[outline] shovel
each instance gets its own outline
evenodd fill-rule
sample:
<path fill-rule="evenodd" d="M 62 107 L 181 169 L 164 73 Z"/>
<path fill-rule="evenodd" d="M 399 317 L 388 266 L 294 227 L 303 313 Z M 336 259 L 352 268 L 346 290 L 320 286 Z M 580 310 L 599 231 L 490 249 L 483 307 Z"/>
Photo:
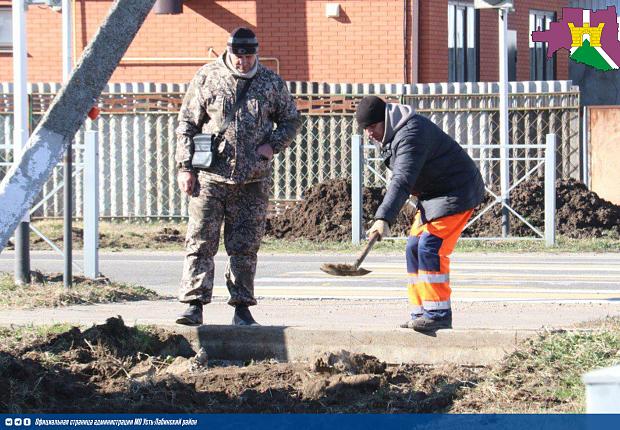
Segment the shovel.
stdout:
<path fill-rule="evenodd" d="M 319 268 L 324 272 L 336 276 L 364 276 L 372 271 L 359 267 L 373 246 L 380 237 L 377 232 L 370 237 L 369 241 L 359 256 L 353 264 L 337 264 L 325 263 Z"/>

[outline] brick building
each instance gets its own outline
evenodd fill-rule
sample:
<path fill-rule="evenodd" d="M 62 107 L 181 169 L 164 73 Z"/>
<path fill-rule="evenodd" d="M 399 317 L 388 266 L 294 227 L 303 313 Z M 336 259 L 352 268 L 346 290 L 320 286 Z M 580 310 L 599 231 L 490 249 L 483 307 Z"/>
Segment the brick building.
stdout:
<path fill-rule="evenodd" d="M 395 83 L 498 80 L 498 22 L 496 10 L 473 10 L 473 1 L 439 0 L 342 0 L 338 2 L 310 0 L 185 0 L 182 15 L 158 15 L 151 13 L 112 78 L 112 82 L 187 82 L 200 65 L 211 60 L 225 48 L 228 32 L 238 26 L 248 26 L 256 30 L 261 44 L 261 56 L 265 64 L 279 71 L 286 80 L 333 82 L 376 82 Z M 556 19 L 568 0 L 515 0 L 515 10 L 509 17 L 510 37 L 516 41 L 516 55 L 511 52 L 510 79 L 515 80 L 568 79 L 568 53 L 560 50 L 551 61 L 544 58 L 542 44 L 531 45 L 530 38 L 532 28 Z M 45 5 L 30 5 L 27 13 L 28 77 L 31 82 L 60 81 L 62 72 L 61 53 L 62 48 L 61 13 Z M 73 29 L 74 51 L 77 58 L 97 30 L 112 2 L 107 0 L 73 0 Z M 0 0 L 0 81 L 12 81 L 12 60 L 10 35 L 11 1 Z M 339 17 L 327 17 L 326 3 L 339 4 Z"/>

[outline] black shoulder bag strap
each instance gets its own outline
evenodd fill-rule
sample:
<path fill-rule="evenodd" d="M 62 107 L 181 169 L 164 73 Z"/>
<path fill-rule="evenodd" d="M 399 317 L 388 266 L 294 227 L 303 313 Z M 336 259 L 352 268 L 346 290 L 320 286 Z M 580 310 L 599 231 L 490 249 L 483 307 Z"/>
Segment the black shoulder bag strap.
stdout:
<path fill-rule="evenodd" d="M 224 122 L 220 128 L 218 132 L 214 137 L 213 141 L 218 142 L 222 137 L 227 128 L 230 124 L 235 114 L 240 107 L 247 93 L 252 82 L 253 78 L 248 79 L 241 91 L 229 113 L 225 118 Z"/>

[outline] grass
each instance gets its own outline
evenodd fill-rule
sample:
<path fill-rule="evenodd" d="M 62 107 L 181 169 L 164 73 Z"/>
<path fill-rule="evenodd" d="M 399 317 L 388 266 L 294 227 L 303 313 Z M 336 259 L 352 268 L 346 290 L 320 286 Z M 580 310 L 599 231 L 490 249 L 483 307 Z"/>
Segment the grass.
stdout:
<path fill-rule="evenodd" d="M 42 326 L 35 325 L 23 326 L 15 326 L 10 328 L 0 327 L 0 343 L 5 350 L 12 350 L 18 345 L 31 342 L 38 339 L 44 338 L 50 335 L 64 333 L 68 331 L 72 328 L 72 325 L 67 323 L 59 323 L 54 325 Z"/>
<path fill-rule="evenodd" d="M 179 251 L 183 250 L 186 222 L 113 222 L 105 221 L 100 223 L 100 249 L 107 251 L 140 250 Z M 618 252 L 620 248 L 620 240 L 611 238 L 573 239 L 558 236 L 556 247 L 546 247 L 544 241 L 531 239 L 483 240 L 472 240 L 462 239 L 457 243 L 456 252 Z M 261 253 L 286 253 L 315 254 L 319 252 L 342 253 L 358 253 L 365 243 L 355 246 L 348 242 L 315 242 L 308 240 L 281 240 L 265 237 L 261 247 Z M 62 245 L 63 229 L 62 220 L 37 220 L 32 223 L 58 245 Z M 402 253 L 405 246 L 405 240 L 385 240 L 374 245 L 373 253 Z M 31 237 L 31 249 L 49 250 L 50 246 L 32 232 Z M 83 225 L 79 222 L 74 222 L 74 248 L 79 250 L 82 246 L 81 230 Z"/>
<path fill-rule="evenodd" d="M 96 281 L 76 277 L 74 284 L 70 289 L 65 288 L 61 281 L 61 276 L 48 276 L 36 272 L 32 283 L 28 285 L 18 285 L 14 282 L 13 275 L 6 273 L 0 273 L 0 309 L 25 309 L 45 307 L 55 307 L 80 304 L 106 303 L 141 300 L 156 300 L 162 298 L 156 292 L 140 286 L 110 282 L 106 280 Z"/>
<path fill-rule="evenodd" d="M 533 413 L 542 412 L 581 413 L 585 412 L 585 387 L 581 380 L 583 374 L 594 369 L 620 364 L 620 318 L 610 318 L 590 324 L 588 328 L 574 331 L 560 331 L 543 333 L 522 343 L 518 349 L 490 369 L 488 373 L 455 404 L 454 412 L 469 412 L 474 411 L 484 413 Z"/>

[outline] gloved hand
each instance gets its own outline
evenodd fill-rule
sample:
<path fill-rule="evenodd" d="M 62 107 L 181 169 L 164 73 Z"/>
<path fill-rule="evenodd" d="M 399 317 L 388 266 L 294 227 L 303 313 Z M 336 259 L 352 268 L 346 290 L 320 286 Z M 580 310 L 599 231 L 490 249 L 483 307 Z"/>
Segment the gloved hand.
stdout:
<path fill-rule="evenodd" d="M 378 242 L 383 238 L 389 236 L 390 232 L 390 228 L 388 222 L 382 219 L 379 219 L 374 221 L 374 222 L 370 228 L 367 232 L 368 237 L 372 236 L 372 234 L 377 233 L 379 234 Z"/>

